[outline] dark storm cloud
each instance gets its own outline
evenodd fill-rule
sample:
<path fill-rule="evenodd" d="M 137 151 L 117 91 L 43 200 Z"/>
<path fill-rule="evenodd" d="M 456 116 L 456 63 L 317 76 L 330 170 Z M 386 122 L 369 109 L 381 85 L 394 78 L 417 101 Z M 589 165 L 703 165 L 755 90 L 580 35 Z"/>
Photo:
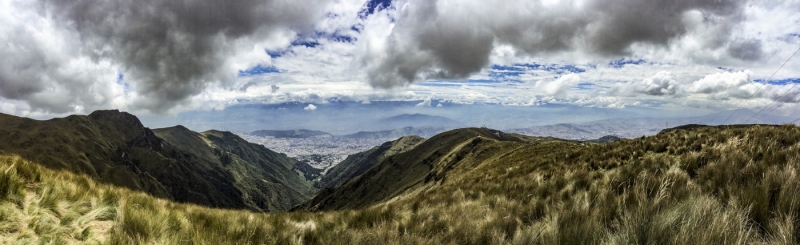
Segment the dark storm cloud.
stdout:
<path fill-rule="evenodd" d="M 728 52 L 731 56 L 741 60 L 748 61 L 753 61 L 760 60 L 762 56 L 762 45 L 760 40 L 750 39 L 752 40 L 737 40 L 732 42 L 729 47 Z"/>
<path fill-rule="evenodd" d="M 250 45 L 248 52 L 253 50 L 253 43 L 266 39 L 276 32 L 289 30 L 299 32 L 309 31 L 312 26 L 323 14 L 327 1 L 319 0 L 303 1 L 281 0 L 243 0 L 231 1 L 209 0 L 75 0 L 71 1 L 51 0 L 42 0 L 37 10 L 43 16 L 51 16 L 61 28 L 77 32 L 80 42 L 76 49 L 96 62 L 106 60 L 120 66 L 125 75 L 126 80 L 133 84 L 142 99 L 135 101 L 133 107 L 159 112 L 164 112 L 200 93 L 211 83 L 230 84 L 237 74 L 223 64 L 229 58 L 234 55 L 239 45 Z M 4 97 L 11 98 L 41 91 L 43 81 L 28 77 L 32 82 L 25 86 L 4 87 L 1 92 Z M 46 54 L 24 57 L 31 60 L 23 63 L 30 65 L 25 68 L 46 73 L 59 68 L 58 64 L 52 64 Z M 18 78 L 1 77 L 3 83 L 20 83 Z"/>
<path fill-rule="evenodd" d="M 631 45 L 642 44 L 666 46 L 670 41 L 683 36 L 696 24 L 688 21 L 686 15 L 690 12 L 701 15 L 703 24 L 718 25 L 726 36 L 718 37 L 724 43 L 728 38 L 730 26 L 741 21 L 742 1 L 698 0 L 659 1 L 645 0 L 590 0 L 581 2 L 565 1 L 549 4 L 538 1 L 506 1 L 490 4 L 480 1 L 410 0 L 395 2 L 398 13 L 396 25 L 385 43 L 387 48 L 364 55 L 362 62 L 367 69 L 370 82 L 373 86 L 386 87 L 400 86 L 421 80 L 448 78 L 465 78 L 487 66 L 491 52 L 496 44 L 507 44 L 528 55 L 544 55 L 566 51 L 579 50 L 590 55 L 603 56 L 619 56 L 629 54 Z M 741 50 L 732 49 L 732 56 L 747 58 L 759 58 L 749 53 L 753 45 L 743 45 Z"/>
<path fill-rule="evenodd" d="M 590 3 L 588 8 L 594 10 L 591 16 L 597 18 L 595 23 L 597 27 L 590 31 L 589 39 L 594 51 L 609 54 L 623 54 L 629 46 L 637 42 L 666 45 L 669 40 L 681 36 L 686 33 L 688 27 L 683 21 L 683 14 L 688 11 L 695 10 L 702 12 L 709 22 L 716 17 L 722 17 L 726 21 L 739 21 L 740 5 L 745 1 L 697 0 L 658 1 L 642 0 L 607 1 L 598 0 Z"/>

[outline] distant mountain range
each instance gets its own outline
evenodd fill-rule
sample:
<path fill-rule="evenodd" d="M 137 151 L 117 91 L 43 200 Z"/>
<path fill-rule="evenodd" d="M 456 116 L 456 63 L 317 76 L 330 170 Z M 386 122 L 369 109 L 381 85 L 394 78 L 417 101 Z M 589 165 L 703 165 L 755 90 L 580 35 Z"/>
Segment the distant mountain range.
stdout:
<path fill-rule="evenodd" d="M 260 130 L 249 133 L 249 134 L 254 136 L 297 139 L 320 137 L 326 137 L 352 139 L 395 139 L 406 136 L 415 135 L 427 138 L 446 131 L 453 128 L 441 127 L 405 127 L 391 130 L 373 131 L 361 131 L 356 133 L 344 135 L 333 135 L 329 133 L 321 131 L 301 129 L 293 130 Z"/>
<path fill-rule="evenodd" d="M 374 122 L 374 127 L 383 129 L 385 130 L 360 131 L 356 133 L 341 135 L 334 135 L 324 131 L 304 129 L 278 130 L 259 130 L 248 133 L 251 135 L 265 137 L 286 138 L 299 138 L 322 137 L 328 136 L 335 137 L 357 139 L 374 139 L 397 138 L 409 135 L 417 135 L 427 138 L 450 129 L 464 127 L 464 124 L 455 120 L 445 117 L 420 114 L 403 114 L 381 119 Z"/>
<path fill-rule="evenodd" d="M 418 114 L 403 114 L 378 120 L 378 124 L 385 128 L 390 129 L 410 127 L 440 127 L 455 128 L 464 127 L 465 125 L 458 121 L 445 117 L 422 114 L 416 113 Z"/>
<path fill-rule="evenodd" d="M 268 136 L 278 138 L 305 138 L 323 136 L 333 136 L 326 132 L 313 130 L 301 129 L 295 130 L 262 130 L 254 131 L 249 134 L 259 136 Z"/>
<path fill-rule="evenodd" d="M 143 126 L 138 118 L 128 113 L 114 111 L 96 111 L 87 116 L 71 116 L 42 121 L 0 114 L 0 135 L 4 136 L 0 144 L 0 152 L 4 154 L 16 154 L 52 169 L 66 170 L 90 176 L 99 181 L 146 192 L 154 196 L 181 202 L 193 203 L 212 207 L 246 209 L 257 211 L 277 211 L 286 210 L 313 195 L 315 187 L 294 169 L 303 167 L 300 162 L 255 144 L 250 143 L 228 132 L 210 131 L 199 133 L 191 131 L 181 126 L 152 130 Z"/>
<path fill-rule="evenodd" d="M 405 136 L 414 135 L 423 137 L 427 138 L 446 131 L 452 128 L 442 127 L 405 127 L 400 129 L 377 131 L 362 131 L 357 133 L 339 136 L 336 137 L 345 138 L 372 139 L 399 138 Z"/>
<path fill-rule="evenodd" d="M 714 113 L 703 116 L 679 118 L 646 118 L 612 119 L 601 120 L 583 123 L 571 123 L 526 127 L 528 128 L 509 129 L 503 131 L 535 136 L 550 136 L 564 139 L 583 140 L 596 139 L 601 137 L 610 135 L 622 138 L 632 138 L 653 135 L 664 129 L 680 125 L 693 124 L 709 125 L 726 124 L 756 123 L 761 124 L 780 124 L 790 122 L 796 118 L 767 115 L 763 117 L 756 115 L 756 111 L 746 109 L 742 109 L 737 111 L 726 111 Z"/>

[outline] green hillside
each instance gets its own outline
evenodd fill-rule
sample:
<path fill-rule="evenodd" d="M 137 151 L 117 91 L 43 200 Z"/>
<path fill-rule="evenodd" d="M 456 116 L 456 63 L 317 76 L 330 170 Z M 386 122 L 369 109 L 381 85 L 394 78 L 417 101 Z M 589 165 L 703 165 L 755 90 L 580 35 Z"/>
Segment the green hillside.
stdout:
<path fill-rule="evenodd" d="M 209 171 L 218 171 L 230 173 L 235 189 L 241 193 L 242 199 L 249 209 L 260 211 L 285 211 L 314 194 L 315 189 L 311 187 L 311 183 L 307 181 L 294 171 L 297 164 L 305 164 L 270 150 L 260 145 L 250 143 L 231 133 L 212 130 L 200 133 L 191 131 L 181 125 L 169 128 L 154 129 L 155 134 L 166 142 L 185 152 L 190 153 L 191 161 L 203 163 L 199 166 L 210 166 Z"/>
<path fill-rule="evenodd" d="M 292 171 L 294 160 L 243 140 L 231 134 L 211 137 L 213 133 L 199 134 L 180 127 L 160 130 L 158 135 L 142 125 L 139 119 L 129 113 L 115 111 L 96 111 L 87 116 L 72 116 L 41 121 L 0 114 L 0 135 L 9 136 L 0 142 L 0 153 L 18 155 L 52 169 L 69 171 L 87 175 L 102 182 L 145 192 L 157 197 L 214 207 L 273 211 L 286 210 L 313 194 L 313 188 L 303 178 Z"/>
<path fill-rule="evenodd" d="M 424 138 L 417 136 L 405 136 L 393 141 L 387 142 L 379 146 L 374 147 L 369 150 L 348 156 L 346 159 L 329 169 L 316 185 L 320 188 L 333 188 L 338 186 L 352 178 L 360 175 L 388 156 L 404 152 L 412 148 L 424 140 Z"/>
<path fill-rule="evenodd" d="M 428 140 L 411 150 L 388 157 L 363 175 L 342 185 L 367 191 L 370 197 L 380 197 L 381 201 L 352 200 L 362 207 L 320 212 L 256 213 L 249 211 L 216 209 L 158 199 L 144 193 L 99 183 L 85 175 L 46 169 L 15 156 L 0 156 L 0 244 L 54 243 L 59 244 L 95 243 L 112 244 L 693 244 L 795 244 L 800 242 L 800 176 L 800 127 L 749 125 L 733 127 L 683 127 L 664 131 L 654 136 L 601 144 L 552 140 L 532 141 L 483 129 L 465 129 L 446 132 Z M 381 181 L 366 176 L 371 172 L 383 177 L 390 159 L 398 176 Z M 371 182 L 375 189 L 386 188 L 385 194 L 351 183 L 358 180 Z M 343 191 L 351 199 L 360 196 L 350 191 Z"/>
<path fill-rule="evenodd" d="M 435 136 L 402 153 L 389 156 L 380 160 L 377 164 L 362 174 L 333 189 L 324 189 L 311 199 L 300 205 L 295 209 L 313 211 L 362 208 L 385 201 L 404 193 L 415 192 L 429 188 L 440 183 L 449 175 L 459 175 L 492 158 L 527 142 L 538 141 L 548 141 L 552 139 L 523 136 L 515 134 L 506 134 L 500 131 L 483 128 L 467 128 L 449 131 Z M 377 161 L 377 157 L 371 161 Z"/>

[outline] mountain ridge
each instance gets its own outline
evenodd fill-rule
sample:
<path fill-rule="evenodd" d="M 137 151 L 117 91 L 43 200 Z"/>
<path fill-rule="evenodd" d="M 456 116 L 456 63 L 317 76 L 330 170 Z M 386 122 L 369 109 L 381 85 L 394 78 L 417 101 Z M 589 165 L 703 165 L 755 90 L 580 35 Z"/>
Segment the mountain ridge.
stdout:
<path fill-rule="evenodd" d="M 320 211 L 362 208 L 391 199 L 409 191 L 419 191 L 443 181 L 449 175 L 475 166 L 463 163 L 465 158 L 484 157 L 492 157 L 480 154 L 487 148 L 496 147 L 505 148 L 517 146 L 522 143 L 554 140 L 550 138 L 543 138 L 504 133 L 500 131 L 486 128 L 462 128 L 448 131 L 430 138 L 418 144 L 412 149 L 386 157 L 360 175 L 352 178 L 335 188 L 327 188 L 323 189 L 310 199 L 294 208 L 292 210 Z"/>
<path fill-rule="evenodd" d="M 385 129 L 394 129 L 408 127 L 447 127 L 452 128 L 463 127 L 465 124 L 450 118 L 424 114 L 416 113 L 414 114 L 402 114 L 381 119 L 376 122 L 379 126 L 380 125 Z"/>
<path fill-rule="evenodd" d="M 451 129 L 447 127 L 405 127 L 396 129 L 375 131 L 361 131 L 351 134 L 337 136 L 335 137 L 346 138 L 373 139 L 398 138 L 411 135 L 415 135 L 427 138 Z"/>
<path fill-rule="evenodd" d="M 319 188 L 334 188 L 349 180 L 362 174 L 386 157 L 404 152 L 411 149 L 425 140 L 423 137 L 413 136 L 405 136 L 393 141 L 390 141 L 378 146 L 372 148 L 366 151 L 350 155 L 342 162 L 327 170 L 320 180 L 316 185 Z"/>
<path fill-rule="evenodd" d="M 283 165 L 292 165 L 297 161 L 235 138 L 236 143 L 225 148 L 220 144 L 209 143 L 202 139 L 208 137 L 179 126 L 168 129 L 177 132 L 172 138 L 164 136 L 166 140 L 159 137 L 156 132 L 165 130 L 152 130 L 143 126 L 136 116 L 116 110 L 94 111 L 86 116 L 73 115 L 41 121 L 0 114 L 0 134 L 10 136 L 0 143 L 0 151 L 19 155 L 53 169 L 64 170 L 87 175 L 102 182 L 146 192 L 157 197 L 215 207 L 269 211 L 285 210 L 313 194 L 314 188 L 308 184 L 300 185 L 302 178 L 291 170 L 276 170 L 282 174 L 284 183 L 293 183 L 290 187 L 279 184 L 263 188 L 262 192 L 244 186 L 240 180 L 268 175 L 264 172 L 278 165 L 265 159 L 261 162 L 249 162 L 243 159 L 254 155 L 280 159 Z M 239 167 L 255 170 L 251 173 L 236 171 L 225 165 L 224 161 L 233 162 Z M 267 198 L 271 192 L 284 193 L 280 195 L 271 195 L 274 199 Z M 230 152 L 240 148 L 238 155 Z"/>

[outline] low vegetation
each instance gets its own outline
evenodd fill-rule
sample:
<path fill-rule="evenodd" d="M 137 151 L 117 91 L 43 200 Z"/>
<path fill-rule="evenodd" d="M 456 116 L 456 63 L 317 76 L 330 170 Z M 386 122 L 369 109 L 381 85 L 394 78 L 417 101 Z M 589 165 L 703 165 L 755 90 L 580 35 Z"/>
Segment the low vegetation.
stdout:
<path fill-rule="evenodd" d="M 0 156 L 0 244 L 53 243 L 170 244 L 592 244 L 797 244 L 800 237 L 800 127 L 786 126 L 689 127 L 666 131 L 654 136 L 603 144 L 550 141 L 527 143 L 505 143 L 495 148 L 482 148 L 461 160 L 473 162 L 470 169 L 456 172 L 425 188 L 403 193 L 388 200 L 362 209 L 321 212 L 298 212 L 266 214 L 247 211 L 215 209 L 158 199 L 142 193 L 98 183 L 85 176 L 45 169 L 16 156 Z M 488 158 L 479 157 L 493 149 L 504 152 Z"/>

